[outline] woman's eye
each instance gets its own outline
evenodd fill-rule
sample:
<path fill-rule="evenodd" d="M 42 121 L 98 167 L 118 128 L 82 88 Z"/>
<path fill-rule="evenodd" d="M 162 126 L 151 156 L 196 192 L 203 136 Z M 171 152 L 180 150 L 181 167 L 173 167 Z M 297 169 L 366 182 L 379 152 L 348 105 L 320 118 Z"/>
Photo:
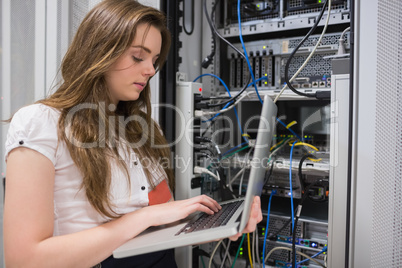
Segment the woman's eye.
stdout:
<path fill-rule="evenodd" d="M 132 57 L 135 62 L 139 62 L 144 61 L 140 58 L 138 58 L 134 56 Z"/>

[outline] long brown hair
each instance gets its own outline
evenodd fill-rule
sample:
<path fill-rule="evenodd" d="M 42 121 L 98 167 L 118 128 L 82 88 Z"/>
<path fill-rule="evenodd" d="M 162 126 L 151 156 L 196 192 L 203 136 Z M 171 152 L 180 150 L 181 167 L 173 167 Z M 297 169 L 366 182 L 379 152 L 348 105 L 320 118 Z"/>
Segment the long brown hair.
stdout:
<path fill-rule="evenodd" d="M 59 139 L 66 143 L 72 158 L 80 170 L 83 176 L 82 186 L 90 203 L 99 213 L 112 218 L 120 216 L 116 214 L 110 199 L 111 171 L 111 161 L 115 161 L 123 169 L 129 181 L 128 167 L 124 161 L 120 161 L 119 148 L 124 148 L 128 154 L 132 149 L 142 159 L 146 158 L 160 171 L 167 174 L 170 187 L 174 188 L 173 172 L 170 163 L 170 151 L 166 141 L 158 126 L 151 117 L 150 88 L 149 84 L 145 87 L 138 100 L 121 102 L 115 107 L 111 102 L 104 76 L 111 66 L 128 48 L 135 37 L 137 26 L 141 24 L 155 27 L 160 30 L 162 38 L 162 46 L 159 58 L 156 63 L 156 70 L 160 69 L 166 59 L 170 46 L 170 34 L 166 26 L 166 18 L 163 13 L 153 8 L 145 6 L 133 0 L 104 0 L 92 9 L 83 20 L 63 60 L 61 67 L 61 72 L 63 79 L 61 86 L 50 96 L 38 102 L 61 110 L 58 126 Z M 151 167 L 143 166 L 149 182 L 154 187 L 152 176 L 153 171 Z M 124 137 L 124 147 L 122 146 L 121 137 Z M 137 119 L 131 119 L 134 115 Z"/>

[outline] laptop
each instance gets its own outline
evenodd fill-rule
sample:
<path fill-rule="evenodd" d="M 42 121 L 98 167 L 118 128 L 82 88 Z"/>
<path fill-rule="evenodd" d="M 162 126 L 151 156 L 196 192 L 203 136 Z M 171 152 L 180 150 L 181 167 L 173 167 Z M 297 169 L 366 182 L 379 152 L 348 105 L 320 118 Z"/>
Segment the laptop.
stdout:
<path fill-rule="evenodd" d="M 122 258 L 179 247 L 205 243 L 226 238 L 241 232 L 246 226 L 249 218 L 254 197 L 261 195 L 273 133 L 274 131 L 277 108 L 275 104 L 267 94 L 264 99 L 254 150 L 245 198 L 230 200 L 220 203 L 222 210 L 212 216 L 201 212 L 195 213 L 184 219 L 170 224 L 149 228 L 134 238 L 130 240 L 113 251 L 114 258 Z M 228 207 L 231 211 L 229 212 L 230 218 L 225 219 L 223 224 L 215 222 L 211 223 L 209 217 L 219 217 L 226 213 L 220 213 Z M 210 222 L 206 226 L 199 223 L 199 221 Z"/>

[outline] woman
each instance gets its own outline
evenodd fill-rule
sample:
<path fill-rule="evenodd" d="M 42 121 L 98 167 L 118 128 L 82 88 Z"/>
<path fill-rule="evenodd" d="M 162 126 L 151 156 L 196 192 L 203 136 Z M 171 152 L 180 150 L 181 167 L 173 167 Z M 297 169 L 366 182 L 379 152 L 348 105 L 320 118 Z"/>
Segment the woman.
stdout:
<path fill-rule="evenodd" d="M 151 118 L 149 80 L 164 63 L 170 46 L 170 35 L 165 25 L 166 18 L 157 10 L 142 5 L 132 0 L 105 0 L 92 9 L 82 22 L 61 66 L 63 81 L 60 87 L 51 96 L 19 110 L 12 118 L 6 144 L 7 175 L 4 214 L 4 249 L 7 268 L 16 267 L 91 267 L 99 264 L 103 267 L 176 267 L 172 250 L 163 251 L 126 259 L 116 260 L 111 257 L 113 250 L 149 227 L 170 223 L 184 218 L 193 212 L 200 211 L 212 214 L 221 208 L 215 200 L 203 195 L 186 200 L 174 201 L 171 194 L 174 184 L 172 172 L 165 163 L 169 158 L 169 149 L 167 143 L 155 122 Z M 253 231 L 262 218 L 259 201 L 256 197 L 249 223 L 244 231 Z M 230 238 L 237 239 L 241 234 Z"/>

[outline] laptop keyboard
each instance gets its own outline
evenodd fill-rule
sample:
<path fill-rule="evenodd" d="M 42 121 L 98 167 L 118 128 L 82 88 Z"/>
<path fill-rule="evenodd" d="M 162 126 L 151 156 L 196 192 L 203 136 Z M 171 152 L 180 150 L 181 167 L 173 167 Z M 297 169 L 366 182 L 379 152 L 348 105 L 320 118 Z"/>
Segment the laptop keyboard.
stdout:
<path fill-rule="evenodd" d="M 191 233 L 195 231 L 199 231 L 226 225 L 237 209 L 243 202 L 245 200 L 239 200 L 227 204 L 221 205 L 222 209 L 216 213 L 212 215 L 204 213 L 200 213 L 200 216 L 192 220 L 183 227 L 176 235 L 183 233 Z"/>

